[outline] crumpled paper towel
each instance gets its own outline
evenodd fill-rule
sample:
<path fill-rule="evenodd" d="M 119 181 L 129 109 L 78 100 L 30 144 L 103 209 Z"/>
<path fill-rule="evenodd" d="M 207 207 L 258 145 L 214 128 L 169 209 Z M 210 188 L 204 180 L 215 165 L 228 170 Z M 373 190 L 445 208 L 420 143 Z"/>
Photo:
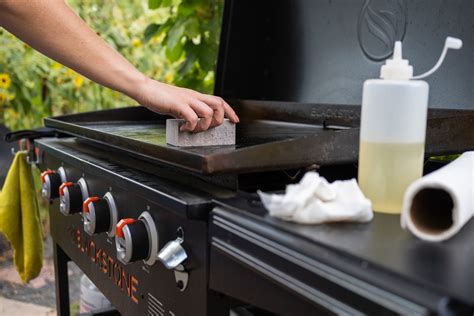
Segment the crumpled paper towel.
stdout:
<path fill-rule="evenodd" d="M 347 221 L 358 222 L 368 222 L 373 218 L 373 214 L 370 200 L 365 197 L 361 191 L 355 179 L 328 183 L 326 179 L 322 177 L 316 172 L 307 172 L 299 184 L 292 184 L 287 186 L 286 193 L 282 195 L 276 194 L 269 194 L 259 191 L 258 192 L 262 202 L 272 216 L 288 221 L 305 224 L 317 224 L 327 222 Z"/>

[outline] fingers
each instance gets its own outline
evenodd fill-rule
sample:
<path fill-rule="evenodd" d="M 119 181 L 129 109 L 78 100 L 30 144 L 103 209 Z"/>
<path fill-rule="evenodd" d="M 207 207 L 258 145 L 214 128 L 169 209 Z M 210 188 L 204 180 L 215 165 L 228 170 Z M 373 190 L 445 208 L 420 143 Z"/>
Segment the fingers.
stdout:
<path fill-rule="evenodd" d="M 203 131 L 219 125 L 223 123 L 224 117 L 228 117 L 231 122 L 238 123 L 239 119 L 234 110 L 220 97 L 204 94 L 188 89 L 176 87 L 153 80 L 148 80 L 141 91 L 136 97 L 137 101 L 152 110 L 159 113 L 170 114 L 175 117 L 184 119 L 187 123 L 179 129 L 194 132 Z"/>
<path fill-rule="evenodd" d="M 240 121 L 234 110 L 220 97 L 202 94 L 201 96 L 201 100 L 207 103 L 214 111 L 214 115 L 213 126 L 216 126 L 222 124 L 224 118 L 224 114 L 229 118 L 231 122 L 236 123 L 240 122 Z"/>
<path fill-rule="evenodd" d="M 196 127 L 198 123 L 198 117 L 196 113 L 191 107 L 187 106 L 183 106 L 179 107 L 178 112 L 173 116 L 184 119 L 187 122 L 179 128 L 182 131 L 193 131 Z"/>
<path fill-rule="evenodd" d="M 214 111 L 208 105 L 203 102 L 198 100 L 194 100 L 190 105 L 190 106 L 195 112 L 198 116 L 200 118 L 196 127 L 192 132 L 198 132 L 206 130 L 210 128 L 213 118 Z"/>
<path fill-rule="evenodd" d="M 183 119 L 187 122 L 180 127 L 180 131 L 199 132 L 204 131 L 208 129 L 223 124 L 225 115 L 233 123 L 237 123 L 240 121 L 234 110 L 221 98 L 214 96 L 197 93 L 193 91 L 191 96 L 184 102 L 186 105 L 180 105 L 176 104 L 175 108 L 179 112 L 176 116 Z"/>
<path fill-rule="evenodd" d="M 204 103 L 198 100 L 192 100 L 189 104 L 182 106 L 184 105 L 177 104 L 173 107 L 174 109 L 171 114 L 176 117 L 184 119 L 186 123 L 180 126 L 180 131 L 196 132 L 200 132 L 209 129 L 211 126 L 213 114 L 213 110 L 208 106 Z"/>
<path fill-rule="evenodd" d="M 213 96 L 207 95 L 201 95 L 201 100 L 207 104 L 212 108 L 213 112 L 213 116 L 211 126 L 214 127 L 220 125 L 224 122 L 224 115 L 225 115 L 223 107 L 222 108 L 221 103 L 218 98 Z"/>
<path fill-rule="evenodd" d="M 239 123 L 240 121 L 240 120 L 235 112 L 229 104 L 227 104 L 223 99 L 223 103 L 224 111 L 226 115 L 231 121 L 231 122 L 235 123 Z"/>

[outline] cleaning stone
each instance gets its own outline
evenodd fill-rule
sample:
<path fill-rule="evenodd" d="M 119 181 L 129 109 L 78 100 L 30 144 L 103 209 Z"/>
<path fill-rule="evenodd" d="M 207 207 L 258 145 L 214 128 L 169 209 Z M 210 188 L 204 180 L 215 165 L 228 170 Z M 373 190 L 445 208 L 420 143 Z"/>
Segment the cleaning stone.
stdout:
<path fill-rule="evenodd" d="M 181 119 L 167 119 L 166 124 L 166 140 L 167 144 L 180 147 L 216 146 L 223 145 L 235 145 L 236 132 L 235 128 L 235 124 L 231 123 L 227 118 L 221 125 L 199 133 L 182 132 L 178 129 L 186 122 Z"/>

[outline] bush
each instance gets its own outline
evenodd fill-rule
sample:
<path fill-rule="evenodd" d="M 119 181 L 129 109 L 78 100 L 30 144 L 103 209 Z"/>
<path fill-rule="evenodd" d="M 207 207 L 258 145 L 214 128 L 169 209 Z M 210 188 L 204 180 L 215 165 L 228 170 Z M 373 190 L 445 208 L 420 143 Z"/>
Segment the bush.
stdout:
<path fill-rule="evenodd" d="M 219 31 L 222 2 L 210 0 L 155 0 L 143 1 L 117 0 L 113 1 L 93 0 L 68 0 L 71 7 L 104 39 L 147 75 L 161 81 L 187 87 L 208 93 L 212 92 Z M 43 56 L 4 30 L 0 29 L 0 122 L 3 116 L 5 125 L 14 130 L 40 126 L 44 117 L 87 111 L 120 107 L 136 103 L 123 95 L 93 83 L 71 70 Z"/>

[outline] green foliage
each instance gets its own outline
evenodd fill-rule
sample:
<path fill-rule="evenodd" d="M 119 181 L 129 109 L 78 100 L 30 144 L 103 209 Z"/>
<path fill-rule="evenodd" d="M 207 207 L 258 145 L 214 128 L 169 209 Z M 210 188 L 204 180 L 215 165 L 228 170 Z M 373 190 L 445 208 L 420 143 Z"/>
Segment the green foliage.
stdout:
<path fill-rule="evenodd" d="M 148 0 L 149 8 L 170 13 L 164 19 L 155 21 L 146 28 L 144 34 L 144 41 L 148 41 L 153 38 L 157 39 L 161 50 L 165 51 L 166 58 L 177 70 L 177 76 L 172 80 L 175 84 L 199 90 L 207 93 L 211 93 L 214 80 L 214 73 L 216 57 L 219 40 L 219 30 L 222 8 L 222 1 L 204 0 Z"/>
<path fill-rule="evenodd" d="M 69 4 L 98 34 L 148 76 L 161 81 L 210 93 L 213 87 L 214 71 L 218 42 L 221 7 L 221 1 L 203 0 L 142 0 L 138 1 L 120 0 L 68 0 Z M 123 95 L 93 83 L 71 70 L 43 56 L 7 32 L 0 28 L 0 123 L 4 117 L 4 123 L 13 130 L 41 126 L 43 117 L 126 106 L 136 103 Z"/>

